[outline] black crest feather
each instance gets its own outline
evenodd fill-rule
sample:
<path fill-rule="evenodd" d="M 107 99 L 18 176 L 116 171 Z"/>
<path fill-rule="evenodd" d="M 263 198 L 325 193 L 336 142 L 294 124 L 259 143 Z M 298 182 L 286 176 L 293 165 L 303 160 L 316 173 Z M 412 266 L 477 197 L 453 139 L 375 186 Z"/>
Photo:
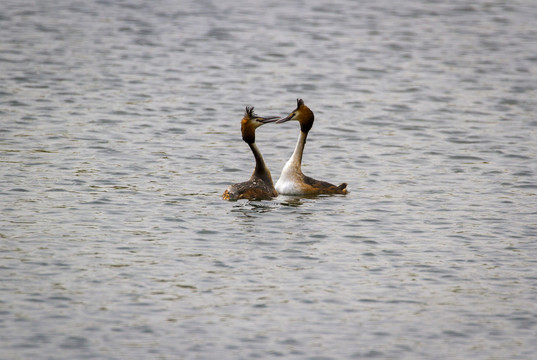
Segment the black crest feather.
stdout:
<path fill-rule="evenodd" d="M 304 104 L 304 101 L 301 99 L 297 99 L 297 109 L 301 106 L 305 105 Z"/>
<path fill-rule="evenodd" d="M 251 118 L 253 118 L 257 117 L 257 116 L 254 111 L 254 107 L 253 106 L 251 107 L 246 106 L 245 116 L 247 116 Z"/>

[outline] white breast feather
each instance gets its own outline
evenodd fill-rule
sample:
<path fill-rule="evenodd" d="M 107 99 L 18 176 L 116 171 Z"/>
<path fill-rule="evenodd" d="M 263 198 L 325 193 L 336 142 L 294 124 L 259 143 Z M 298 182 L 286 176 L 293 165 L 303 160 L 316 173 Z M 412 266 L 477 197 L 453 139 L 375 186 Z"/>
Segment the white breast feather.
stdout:
<path fill-rule="evenodd" d="M 286 165 L 283 170 L 281 175 L 275 186 L 275 188 L 279 194 L 286 195 L 297 195 L 301 194 L 301 190 L 299 182 L 296 176 L 296 172 Z"/>

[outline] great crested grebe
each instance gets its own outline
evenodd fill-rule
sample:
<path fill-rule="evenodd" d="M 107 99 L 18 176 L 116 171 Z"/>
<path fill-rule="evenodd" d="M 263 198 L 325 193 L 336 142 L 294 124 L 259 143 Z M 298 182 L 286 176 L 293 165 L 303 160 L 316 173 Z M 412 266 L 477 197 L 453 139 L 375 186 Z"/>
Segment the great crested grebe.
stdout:
<path fill-rule="evenodd" d="M 231 185 L 226 189 L 222 196 L 223 200 L 254 199 L 269 199 L 278 195 L 274 187 L 271 175 L 255 142 L 255 132 L 257 128 L 263 124 L 276 121 L 279 117 L 260 117 L 255 114 L 253 107 L 246 107 L 246 111 L 241 123 L 242 138 L 249 146 L 256 160 L 256 165 L 253 173 L 248 181 Z"/>
<path fill-rule="evenodd" d="M 297 108 L 286 117 L 276 121 L 276 123 L 281 123 L 293 120 L 299 121 L 300 125 L 300 132 L 294 152 L 284 167 L 278 180 L 275 187 L 279 194 L 288 195 L 305 195 L 328 194 L 347 194 L 346 183 L 336 186 L 327 182 L 316 180 L 304 175 L 301 170 L 301 165 L 303 153 L 308 133 L 313 126 L 314 118 L 314 114 L 304 103 L 302 99 L 297 99 Z"/>

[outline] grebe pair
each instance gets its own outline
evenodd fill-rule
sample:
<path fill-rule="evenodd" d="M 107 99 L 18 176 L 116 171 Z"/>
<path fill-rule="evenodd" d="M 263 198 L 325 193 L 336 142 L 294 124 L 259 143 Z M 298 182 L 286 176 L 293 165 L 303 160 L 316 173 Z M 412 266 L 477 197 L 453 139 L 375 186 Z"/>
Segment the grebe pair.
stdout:
<path fill-rule="evenodd" d="M 270 117 L 259 117 L 253 112 L 253 108 L 247 107 L 245 115 L 241 123 L 242 139 L 249 144 L 256 160 L 256 167 L 250 179 L 246 182 L 230 185 L 223 195 L 223 200 L 254 199 L 267 199 L 277 196 L 278 194 L 287 195 L 347 194 L 346 183 L 336 186 L 327 182 L 316 180 L 303 174 L 301 170 L 302 157 L 308 133 L 313 126 L 314 114 L 304 103 L 302 99 L 297 99 L 297 108 L 284 118 Z M 280 124 L 294 119 L 300 123 L 300 132 L 294 152 L 284 167 L 279 179 L 274 187 L 270 173 L 264 162 L 261 154 L 255 144 L 255 132 L 256 128 L 267 123 L 275 122 Z"/>

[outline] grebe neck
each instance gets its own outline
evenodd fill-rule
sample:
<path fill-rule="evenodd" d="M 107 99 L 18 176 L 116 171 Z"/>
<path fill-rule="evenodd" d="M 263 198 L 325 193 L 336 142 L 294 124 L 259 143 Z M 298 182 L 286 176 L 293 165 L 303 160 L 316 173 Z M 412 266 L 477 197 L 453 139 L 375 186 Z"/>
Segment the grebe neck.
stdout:
<path fill-rule="evenodd" d="M 301 171 L 301 165 L 303 154 L 304 148 L 305 146 L 308 133 L 301 130 L 296 144 L 295 149 L 291 157 L 288 161 L 285 167 L 289 166 L 293 166 L 296 170 Z"/>
<path fill-rule="evenodd" d="M 266 165 L 262 156 L 255 142 L 248 143 L 248 144 L 253 154 L 256 161 L 256 165 L 252 177 L 257 177 L 269 181 L 272 185 L 272 180 L 270 172 Z"/>

